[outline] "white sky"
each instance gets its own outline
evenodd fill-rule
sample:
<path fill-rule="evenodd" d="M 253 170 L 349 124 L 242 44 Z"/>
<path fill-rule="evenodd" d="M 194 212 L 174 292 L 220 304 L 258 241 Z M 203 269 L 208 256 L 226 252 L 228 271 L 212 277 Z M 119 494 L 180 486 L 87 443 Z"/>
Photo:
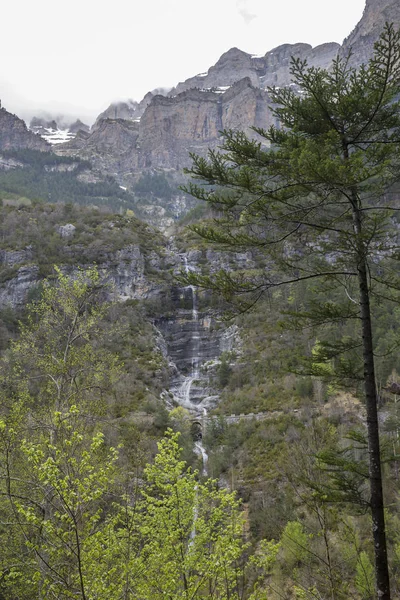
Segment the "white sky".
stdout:
<path fill-rule="evenodd" d="M 330 41 L 342 42 L 362 16 L 366 0 L 245 0 L 114 0 L 106 4 L 101 0 L 3 0 L 0 32 L 0 45 L 2 57 L 0 69 L 0 97 L 5 108 L 22 116 L 34 115 L 39 109 L 77 114 L 90 121 L 113 100 L 131 98 L 140 100 L 146 92 L 158 87 L 171 87 L 193 75 L 205 71 L 218 60 L 221 54 L 234 46 L 253 54 L 262 54 L 283 43 L 307 42 L 313 46 Z"/>

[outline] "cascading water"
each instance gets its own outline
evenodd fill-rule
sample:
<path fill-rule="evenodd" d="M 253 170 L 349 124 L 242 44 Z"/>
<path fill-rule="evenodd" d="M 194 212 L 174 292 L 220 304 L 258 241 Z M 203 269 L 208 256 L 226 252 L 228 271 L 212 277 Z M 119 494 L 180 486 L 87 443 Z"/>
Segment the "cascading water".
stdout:
<path fill-rule="evenodd" d="M 200 331 L 198 309 L 197 292 L 195 286 L 191 285 L 186 289 L 190 289 L 192 302 L 192 324 L 191 347 L 191 372 L 185 379 L 178 390 L 177 397 L 182 405 L 199 416 L 199 409 L 203 411 L 203 415 L 208 414 L 205 408 L 201 409 L 200 405 L 193 402 L 191 394 L 193 383 L 199 379 L 200 373 Z M 203 466 L 203 475 L 207 475 L 207 466 L 208 456 L 200 439 L 195 442 L 195 452 L 202 456 Z M 188 273 L 191 271 L 185 254 L 183 257 L 185 272 Z"/>

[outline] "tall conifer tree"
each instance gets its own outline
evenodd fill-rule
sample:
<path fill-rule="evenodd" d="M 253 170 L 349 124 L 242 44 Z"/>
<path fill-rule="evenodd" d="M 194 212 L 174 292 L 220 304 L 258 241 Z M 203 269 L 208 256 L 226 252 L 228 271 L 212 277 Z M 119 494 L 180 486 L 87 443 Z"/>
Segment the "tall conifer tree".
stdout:
<path fill-rule="evenodd" d="M 191 228 L 205 239 L 232 249 L 256 249 L 267 254 L 273 267 L 255 279 L 237 278 L 223 271 L 212 279 L 191 273 L 185 278 L 191 283 L 218 289 L 228 296 L 250 293 L 252 303 L 263 293 L 277 287 L 307 280 L 319 280 L 321 286 L 334 282 L 343 289 L 343 304 L 326 303 L 323 314 L 315 315 L 316 321 L 353 317 L 360 325 L 369 454 L 370 504 L 373 528 L 377 598 L 389 600 L 390 594 L 385 529 L 377 406 L 378 402 L 374 363 L 374 343 L 372 330 L 371 299 L 383 288 L 389 300 L 398 301 L 400 286 L 396 276 L 397 242 L 393 237 L 393 220 L 397 212 L 392 192 L 400 171 L 400 34 L 388 23 L 377 43 L 371 61 L 357 70 L 351 66 L 350 56 L 336 59 L 329 70 L 311 67 L 299 59 L 292 59 L 291 71 L 294 83 L 288 88 L 269 88 L 276 124 L 267 130 L 255 129 L 259 137 L 250 139 L 243 132 L 225 131 L 221 152 L 210 151 L 207 159 L 194 155 L 192 167 L 186 172 L 203 183 L 187 185 L 186 191 L 209 204 L 216 216 L 212 223 L 195 225 Z M 325 346 L 323 359 L 330 358 L 339 349 Z M 351 339 L 347 345 L 342 343 L 340 350 L 349 349 L 355 343 Z"/>

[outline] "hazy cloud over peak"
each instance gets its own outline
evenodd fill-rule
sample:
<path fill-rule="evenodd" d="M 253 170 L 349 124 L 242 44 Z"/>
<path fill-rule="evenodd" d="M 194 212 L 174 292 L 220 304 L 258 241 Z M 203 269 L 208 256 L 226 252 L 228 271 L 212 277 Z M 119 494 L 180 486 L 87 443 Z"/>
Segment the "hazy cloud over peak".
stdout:
<path fill-rule="evenodd" d="M 250 11 L 248 7 L 248 0 L 237 0 L 236 4 L 239 15 L 240 15 L 246 24 L 250 24 L 257 16 L 257 15 Z"/>
<path fill-rule="evenodd" d="M 158 87 L 174 87 L 179 82 L 207 70 L 230 48 L 236 47 L 248 53 L 262 55 L 280 44 L 306 42 L 314 46 L 325 42 L 336 41 L 341 43 L 362 16 L 365 0 L 311 0 L 282 0 L 275 2 L 264 0 L 188 0 L 154 0 L 138 1 L 115 0 L 104 10 L 100 10 L 98 0 L 69 0 L 68 5 L 50 0 L 13 0 L 2 5 L 2 43 L 4 50 L 0 70 L 0 98 L 7 109 L 22 116 L 42 109 L 48 112 L 78 115 L 85 121 L 92 120 L 114 100 L 132 98 L 139 102 L 148 91 Z"/>

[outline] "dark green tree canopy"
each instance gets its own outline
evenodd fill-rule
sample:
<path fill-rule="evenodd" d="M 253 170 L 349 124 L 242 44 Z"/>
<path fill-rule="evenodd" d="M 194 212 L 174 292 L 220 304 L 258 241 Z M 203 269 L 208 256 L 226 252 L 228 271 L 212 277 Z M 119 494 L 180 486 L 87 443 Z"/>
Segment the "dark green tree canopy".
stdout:
<path fill-rule="evenodd" d="M 190 273 L 183 277 L 187 282 L 219 290 L 229 299 L 250 293 L 250 301 L 244 303 L 245 308 L 256 302 L 261 294 L 275 287 L 309 280 L 342 289 L 343 301 L 326 304 L 306 317 L 317 322 L 350 318 L 359 320 L 359 342 L 351 339 L 334 344 L 321 344 L 317 363 L 330 361 L 333 356 L 361 348 L 363 360 L 361 372 L 365 390 L 369 461 L 370 502 L 375 560 L 376 592 L 380 600 L 390 600 L 381 467 L 371 303 L 375 295 L 399 302 L 400 281 L 398 277 L 398 234 L 394 224 L 399 209 L 394 197 L 395 187 L 400 175 L 400 33 L 387 23 L 369 63 L 356 70 L 350 65 L 350 56 L 336 59 L 329 70 L 311 67 L 299 59 L 292 59 L 291 72 L 294 85 L 283 89 L 269 88 L 276 124 L 267 130 L 254 128 L 257 139 L 236 131 L 225 131 L 221 152 L 210 151 L 207 159 L 193 155 L 193 166 L 186 172 L 203 184 L 190 183 L 185 190 L 208 203 L 214 216 L 213 222 L 191 226 L 193 230 L 205 239 L 231 249 L 254 249 L 266 255 L 268 261 L 258 273 L 240 277 L 222 271 L 214 278 Z"/>
<path fill-rule="evenodd" d="M 350 65 L 350 56 L 335 59 L 330 70 L 307 67 L 307 62 L 292 58 L 291 71 L 294 85 L 287 88 L 270 88 L 271 109 L 278 123 L 267 130 L 253 129 L 257 137 L 248 138 L 242 131 L 225 131 L 221 151 L 210 151 L 207 159 L 194 155 L 192 168 L 187 171 L 193 178 L 202 180 L 202 184 L 190 183 L 185 190 L 210 205 L 214 216 L 212 223 L 192 225 L 192 229 L 207 240 L 235 249 L 257 248 L 273 258 L 275 267 L 286 274 L 285 279 L 273 277 L 270 271 L 255 280 L 234 282 L 231 276 L 221 273 L 216 280 L 205 279 L 196 283 L 222 289 L 226 294 L 249 291 L 259 292 L 294 279 L 327 276 L 340 277 L 342 281 L 357 275 L 357 257 L 361 253 L 371 267 L 377 255 L 394 256 L 398 243 L 388 236 L 397 207 L 391 206 L 393 186 L 400 176 L 400 103 L 400 51 L 399 34 L 388 24 L 375 47 L 375 53 L 369 63 L 356 70 Z M 358 212 L 363 229 L 355 234 L 354 209 Z"/>

